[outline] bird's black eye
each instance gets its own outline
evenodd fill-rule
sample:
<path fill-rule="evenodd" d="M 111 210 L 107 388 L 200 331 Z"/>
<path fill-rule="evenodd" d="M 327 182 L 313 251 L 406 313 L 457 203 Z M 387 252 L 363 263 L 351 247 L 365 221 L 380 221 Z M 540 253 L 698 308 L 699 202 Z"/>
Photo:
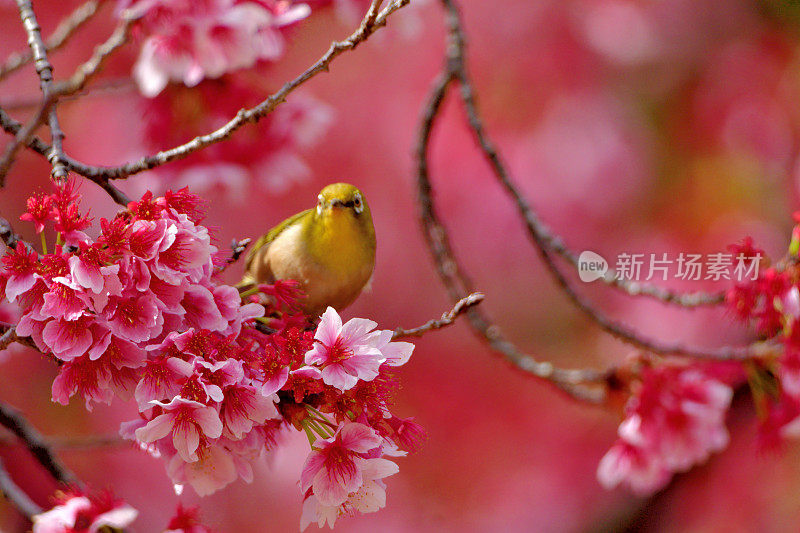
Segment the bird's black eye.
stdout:
<path fill-rule="evenodd" d="M 355 195 L 353 202 L 354 210 L 355 208 L 356 213 L 361 213 L 363 209 L 362 201 L 360 195 Z"/>

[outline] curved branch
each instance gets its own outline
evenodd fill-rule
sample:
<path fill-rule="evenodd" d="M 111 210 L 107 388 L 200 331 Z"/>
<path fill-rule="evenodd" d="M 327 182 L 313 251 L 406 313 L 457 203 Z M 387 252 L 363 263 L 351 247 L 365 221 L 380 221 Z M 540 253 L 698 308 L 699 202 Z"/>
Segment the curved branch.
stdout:
<path fill-rule="evenodd" d="M 449 40 L 447 68 L 459 83 L 461 99 L 466 109 L 469 124 L 474 134 L 479 147 L 489 163 L 495 176 L 514 201 L 530 237 L 556 281 L 575 306 L 590 318 L 601 328 L 620 340 L 647 351 L 663 355 L 678 355 L 704 359 L 727 360 L 739 360 L 754 357 L 759 351 L 750 346 L 738 347 L 724 347 L 708 350 L 685 345 L 680 343 L 666 343 L 649 338 L 619 322 L 610 319 L 577 292 L 555 263 L 554 253 L 558 251 L 552 248 L 553 237 L 535 215 L 531 207 L 513 183 L 495 147 L 485 132 L 477 111 L 473 87 L 466 71 L 464 55 L 465 46 L 459 13 L 453 0 L 441 0 L 446 8 Z"/>
<path fill-rule="evenodd" d="M 463 294 L 473 292 L 472 284 L 457 261 L 450 245 L 447 232 L 436 214 L 428 168 L 428 156 L 431 134 L 449 86 L 455 79 L 453 72 L 447 67 L 435 81 L 424 107 L 417 139 L 418 143 L 416 150 L 418 198 L 420 210 L 420 218 L 427 243 L 435 262 L 439 275 L 453 302 L 459 301 Z M 605 400 L 605 374 L 594 370 L 566 370 L 557 368 L 549 362 L 541 362 L 522 352 L 502 335 L 499 329 L 478 308 L 470 308 L 466 315 L 475 332 L 517 369 L 545 380 L 577 399 L 595 403 Z"/>

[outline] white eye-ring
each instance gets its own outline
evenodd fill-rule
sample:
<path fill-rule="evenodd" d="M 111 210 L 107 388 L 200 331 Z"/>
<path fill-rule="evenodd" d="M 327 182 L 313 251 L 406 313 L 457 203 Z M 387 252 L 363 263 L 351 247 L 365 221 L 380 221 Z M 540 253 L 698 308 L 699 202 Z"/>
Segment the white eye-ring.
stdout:
<path fill-rule="evenodd" d="M 360 194 L 356 193 L 354 196 L 354 204 L 353 202 L 355 212 L 360 214 L 363 210 L 363 206 L 362 199 Z"/>
<path fill-rule="evenodd" d="M 324 199 L 322 195 L 318 195 L 318 203 L 316 207 L 316 210 L 318 215 L 322 213 L 324 204 Z"/>

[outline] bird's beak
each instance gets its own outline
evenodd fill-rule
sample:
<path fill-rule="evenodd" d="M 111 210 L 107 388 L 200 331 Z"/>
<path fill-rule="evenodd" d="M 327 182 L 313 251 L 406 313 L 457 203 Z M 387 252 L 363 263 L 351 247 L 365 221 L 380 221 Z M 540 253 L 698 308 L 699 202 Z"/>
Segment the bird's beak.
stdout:
<path fill-rule="evenodd" d="M 337 198 L 333 198 L 335 199 L 330 200 L 330 204 L 329 204 L 331 208 L 338 207 L 340 208 L 345 206 L 344 202 Z"/>

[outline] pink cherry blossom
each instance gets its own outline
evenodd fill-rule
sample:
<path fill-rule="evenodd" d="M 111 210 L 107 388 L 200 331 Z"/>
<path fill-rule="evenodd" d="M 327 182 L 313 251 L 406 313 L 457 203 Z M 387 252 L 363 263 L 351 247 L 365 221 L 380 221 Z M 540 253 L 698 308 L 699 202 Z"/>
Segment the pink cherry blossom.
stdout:
<path fill-rule="evenodd" d="M 91 331 L 89 327 L 90 322 L 88 317 L 85 316 L 77 320 L 69 321 L 61 319 L 54 319 L 47 322 L 42 331 L 42 341 L 47 349 L 53 353 L 57 358 L 68 361 L 85 353 L 91 346 L 93 341 Z"/>
<path fill-rule="evenodd" d="M 355 318 L 343 324 L 339 315 L 331 306 L 324 313 L 316 331 L 314 347 L 306 353 L 305 364 L 321 366 L 323 383 L 345 390 L 352 388 L 359 379 L 370 381 L 378 375 L 378 368 L 387 359 L 377 347 L 378 338 L 370 333 L 377 324 L 371 320 Z"/>
<path fill-rule="evenodd" d="M 608 488 L 625 481 L 637 493 L 648 493 L 659 489 L 668 481 L 672 473 L 685 471 L 694 465 L 705 461 L 711 453 L 719 451 L 727 446 L 729 438 L 725 423 L 725 416 L 732 397 L 732 388 L 714 378 L 711 373 L 697 368 L 666 365 L 644 369 L 640 389 L 629 401 L 626 407 L 626 418 L 619 427 L 619 440 L 601 461 L 598 471 L 598 478 Z"/>
<path fill-rule="evenodd" d="M 172 434 L 172 441 L 176 451 L 185 462 L 193 462 L 199 460 L 196 452 L 200 443 L 201 437 L 218 438 L 222 432 L 222 424 L 216 410 L 203 404 L 177 396 L 165 404 L 154 399 L 150 403 L 163 409 L 163 413 L 155 417 L 142 428 L 136 430 L 135 435 L 138 440 L 148 444 Z"/>
<path fill-rule="evenodd" d="M 239 439 L 252 430 L 254 424 L 262 424 L 267 418 L 279 418 L 279 414 L 275 406 L 276 397 L 265 396 L 258 390 L 251 386 L 247 387 L 238 386 L 229 388 L 225 392 L 225 397 L 221 407 L 220 416 L 224 425 L 224 433 L 234 439 Z"/>
<path fill-rule="evenodd" d="M 47 511 L 33 517 L 33 533 L 95 533 L 108 529 L 123 529 L 132 523 L 138 515 L 137 511 L 123 501 L 115 499 L 108 493 L 86 496 L 79 492 L 70 492 L 59 498 L 59 504 Z"/>
<path fill-rule="evenodd" d="M 642 496 L 650 495 L 664 487 L 672 477 L 672 472 L 668 470 L 658 456 L 649 449 L 639 447 L 620 439 L 603 457 L 599 464 L 597 472 L 598 479 L 605 488 L 610 489 L 622 483 L 626 483 L 635 494 Z"/>
<path fill-rule="evenodd" d="M 226 486 L 236 480 L 238 475 L 234 459 L 229 451 L 217 445 L 209 445 L 198 449 L 196 454 L 197 460 L 188 463 L 179 455 L 172 456 L 167 465 L 167 472 L 174 483 L 179 484 L 189 483 L 199 496 L 207 496 Z"/>
<path fill-rule="evenodd" d="M 351 494 L 358 492 L 365 482 L 389 476 L 397 472 L 397 465 L 391 461 L 379 457 L 365 458 L 366 454 L 381 446 L 382 438 L 370 427 L 360 423 L 346 422 L 338 428 L 334 437 L 315 442 L 315 448 L 306 460 L 301 476 L 301 486 L 303 491 L 312 490 L 320 504 L 327 506 L 338 506 L 343 504 Z"/>
<path fill-rule="evenodd" d="M 283 54 L 284 42 L 281 29 L 307 17 L 311 10 L 304 4 L 290 5 L 286 3 L 267 4 L 251 1 L 221 0 L 206 0 L 194 2 L 183 0 L 140 0 L 121 2 L 135 14 L 142 17 L 142 26 L 147 35 L 134 70 L 134 76 L 143 94 L 150 97 L 157 95 L 171 81 L 177 81 L 189 86 L 197 85 L 203 78 L 216 78 L 228 72 L 253 66 L 257 60 L 275 60 Z"/>

